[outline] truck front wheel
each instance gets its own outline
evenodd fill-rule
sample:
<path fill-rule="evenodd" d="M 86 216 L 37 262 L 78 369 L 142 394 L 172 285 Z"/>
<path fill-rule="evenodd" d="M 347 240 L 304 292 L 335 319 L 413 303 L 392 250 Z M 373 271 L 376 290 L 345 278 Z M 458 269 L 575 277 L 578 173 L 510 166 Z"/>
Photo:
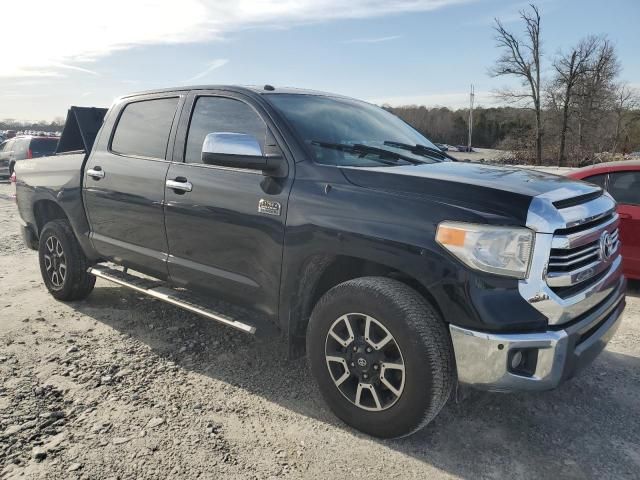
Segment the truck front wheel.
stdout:
<path fill-rule="evenodd" d="M 89 265 L 88 261 L 82 250 L 68 221 L 64 220 L 55 220 L 47 223 L 41 231 L 38 250 L 41 273 L 45 284 L 50 293 L 58 300 L 67 301 L 85 299 L 93 289 L 96 281 L 95 277 L 87 272 Z"/>
<path fill-rule="evenodd" d="M 451 342 L 445 325 L 434 309 L 419 293 L 399 281 L 382 277 L 364 277 L 345 282 L 334 287 L 323 296 L 313 310 L 307 333 L 307 349 L 310 365 L 324 398 L 336 415 L 349 425 L 376 437 L 392 438 L 410 435 L 426 425 L 437 415 L 450 396 L 455 380 L 453 352 Z"/>

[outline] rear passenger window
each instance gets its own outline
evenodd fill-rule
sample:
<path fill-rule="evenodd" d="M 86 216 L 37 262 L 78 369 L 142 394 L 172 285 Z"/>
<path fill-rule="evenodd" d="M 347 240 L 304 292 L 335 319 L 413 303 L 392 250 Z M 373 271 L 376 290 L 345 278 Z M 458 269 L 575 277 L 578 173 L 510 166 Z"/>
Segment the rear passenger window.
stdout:
<path fill-rule="evenodd" d="M 35 158 L 52 155 L 54 154 L 58 143 L 58 139 L 54 138 L 50 138 L 34 138 L 32 139 L 29 147 L 32 152 L 32 157 Z"/>
<path fill-rule="evenodd" d="M 165 159 L 169 135 L 179 99 L 175 97 L 141 101 L 126 105 L 117 124 L 111 145 L 111 151 L 125 155 L 146 157 L 158 159 Z"/>
<path fill-rule="evenodd" d="M 599 175 L 595 175 L 588 177 L 584 178 L 583 181 L 589 182 L 597 185 L 604 189 L 605 187 L 606 174 L 597 174 Z"/>
<path fill-rule="evenodd" d="M 220 97 L 199 97 L 196 102 L 191 119 L 186 145 L 185 158 L 185 163 L 201 163 L 201 155 L 203 143 L 207 133 L 226 132 L 250 134 L 255 137 L 264 151 L 267 129 L 266 125 L 257 113 L 248 105 L 238 100 Z"/>
<path fill-rule="evenodd" d="M 640 172 L 632 171 L 628 171 L 624 172 L 614 172 L 610 174 L 609 187 L 609 192 L 618 203 L 633 205 L 640 205 Z"/>

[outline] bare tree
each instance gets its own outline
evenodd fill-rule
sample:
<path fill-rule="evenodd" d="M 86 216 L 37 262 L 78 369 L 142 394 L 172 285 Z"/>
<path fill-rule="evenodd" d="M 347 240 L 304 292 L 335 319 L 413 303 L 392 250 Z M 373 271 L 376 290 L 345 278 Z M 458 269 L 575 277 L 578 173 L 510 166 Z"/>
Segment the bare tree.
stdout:
<path fill-rule="evenodd" d="M 624 117 L 629 111 L 637 108 L 640 104 L 640 99 L 637 91 L 630 87 L 625 81 L 616 86 L 614 99 L 615 125 L 615 130 L 612 147 L 612 153 L 616 153 L 621 135 L 625 129 L 623 122 Z"/>
<path fill-rule="evenodd" d="M 575 88 L 579 81 L 587 72 L 593 55 L 596 50 L 598 43 L 597 37 L 589 36 L 581 41 L 567 53 L 561 55 L 554 61 L 553 66 L 556 73 L 556 77 L 554 81 L 554 86 L 561 91 L 560 99 L 557 99 L 562 111 L 559 146 L 558 161 L 559 166 L 566 166 L 566 139 L 569 122 L 569 117 L 570 107 Z"/>
<path fill-rule="evenodd" d="M 525 92 L 518 92 L 511 90 L 499 92 L 502 97 L 508 100 L 526 100 L 531 102 L 535 113 L 536 143 L 536 163 L 540 164 L 542 160 L 542 139 L 543 131 L 541 110 L 540 67 L 541 50 L 540 35 L 540 27 L 541 19 L 539 11 L 535 5 L 530 4 L 531 11 L 520 10 L 520 17 L 525 22 L 526 35 L 523 40 L 507 30 L 499 19 L 495 18 L 495 27 L 497 46 L 503 50 L 491 72 L 494 76 L 501 76 L 512 75 L 520 78 L 522 85 L 529 90 Z"/>
<path fill-rule="evenodd" d="M 607 37 L 598 37 L 596 49 L 588 66 L 586 74 L 578 83 L 577 93 L 578 105 L 578 143 L 580 152 L 599 150 L 603 142 L 598 120 L 604 112 L 610 109 L 613 102 L 614 82 L 620 71 L 620 66 L 614 46 Z"/>

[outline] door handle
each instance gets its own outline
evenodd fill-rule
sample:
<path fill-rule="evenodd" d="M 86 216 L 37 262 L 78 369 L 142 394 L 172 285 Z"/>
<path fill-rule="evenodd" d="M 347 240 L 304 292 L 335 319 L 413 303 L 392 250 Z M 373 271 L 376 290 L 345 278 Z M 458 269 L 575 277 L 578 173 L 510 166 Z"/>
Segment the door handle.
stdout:
<path fill-rule="evenodd" d="M 182 177 L 178 177 L 173 180 L 166 180 L 166 187 L 175 191 L 187 192 L 191 192 L 193 188 L 192 183 L 188 182 L 186 178 Z"/>
<path fill-rule="evenodd" d="M 97 166 L 95 167 L 87 170 L 87 175 L 91 177 L 95 180 L 97 180 L 101 179 L 105 177 L 105 173 L 102 169 L 101 167 Z"/>
<path fill-rule="evenodd" d="M 632 215 L 627 213 L 618 213 L 619 217 L 624 219 L 628 219 L 632 218 Z"/>

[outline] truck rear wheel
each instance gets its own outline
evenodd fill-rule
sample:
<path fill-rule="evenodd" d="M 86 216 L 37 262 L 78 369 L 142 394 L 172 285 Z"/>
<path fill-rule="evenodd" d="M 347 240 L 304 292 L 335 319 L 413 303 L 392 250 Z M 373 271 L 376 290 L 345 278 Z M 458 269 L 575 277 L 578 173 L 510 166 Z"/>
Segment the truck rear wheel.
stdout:
<path fill-rule="evenodd" d="M 431 305 L 417 292 L 399 281 L 382 277 L 365 277 L 345 282 L 334 287 L 321 298 L 312 313 L 307 334 L 307 349 L 310 365 L 324 398 L 336 415 L 348 424 L 368 434 L 383 438 L 392 438 L 410 435 L 423 427 L 437 415 L 448 399 L 455 382 L 455 375 L 452 345 L 445 325 Z"/>
<path fill-rule="evenodd" d="M 45 284 L 50 293 L 58 300 L 68 301 L 84 299 L 93 289 L 96 281 L 95 277 L 87 272 L 89 265 L 88 261 L 82 250 L 68 221 L 64 220 L 54 220 L 46 224 L 42 230 L 39 241 L 39 258 L 41 273 Z"/>

